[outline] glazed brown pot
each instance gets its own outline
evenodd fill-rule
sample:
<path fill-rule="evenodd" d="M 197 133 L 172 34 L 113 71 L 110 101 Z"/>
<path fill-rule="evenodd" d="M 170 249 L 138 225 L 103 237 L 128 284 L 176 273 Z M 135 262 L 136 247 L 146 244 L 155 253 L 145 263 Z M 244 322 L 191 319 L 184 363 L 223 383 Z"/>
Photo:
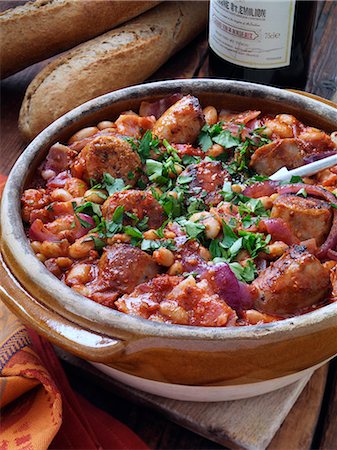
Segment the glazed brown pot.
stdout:
<path fill-rule="evenodd" d="M 54 277 L 35 256 L 25 235 L 20 212 L 20 196 L 51 145 L 57 141 L 62 142 L 82 127 L 95 124 L 102 120 L 114 120 L 121 111 L 138 108 L 142 100 L 153 100 L 175 92 L 190 93 L 198 97 L 203 105 L 210 105 L 231 110 L 257 109 L 269 113 L 289 113 L 308 124 L 331 132 L 337 129 L 337 110 L 333 107 L 298 94 L 260 85 L 232 81 L 201 79 L 151 83 L 124 89 L 103 96 L 86 103 L 63 116 L 47 128 L 30 144 L 12 169 L 3 194 L 1 217 L 1 298 L 14 313 L 45 337 L 65 349 L 88 360 L 100 362 L 126 373 L 153 380 L 188 385 L 212 385 L 229 386 L 274 379 L 296 373 L 321 363 L 337 353 L 337 302 L 307 314 L 273 323 L 247 327 L 219 328 L 208 328 L 161 324 L 130 316 L 98 304 L 78 294 Z"/>

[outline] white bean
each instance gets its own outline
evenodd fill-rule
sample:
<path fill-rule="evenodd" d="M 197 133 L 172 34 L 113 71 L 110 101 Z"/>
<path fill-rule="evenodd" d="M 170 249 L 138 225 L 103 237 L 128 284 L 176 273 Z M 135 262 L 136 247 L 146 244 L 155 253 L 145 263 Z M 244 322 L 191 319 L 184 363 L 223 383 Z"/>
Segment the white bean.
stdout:
<path fill-rule="evenodd" d="M 114 125 L 114 123 L 112 121 L 104 120 L 106 121 L 102 121 L 98 123 L 97 127 L 100 131 L 101 130 L 108 128 L 112 128 Z"/>
<path fill-rule="evenodd" d="M 174 254 L 169 250 L 163 247 L 162 247 L 153 252 L 153 258 L 158 264 L 163 266 L 165 267 L 169 267 L 173 265 L 174 261 Z"/>
<path fill-rule="evenodd" d="M 212 125 L 218 122 L 218 115 L 217 111 L 214 106 L 208 106 L 203 109 L 203 113 L 205 118 L 205 120 L 208 125 Z"/>
<path fill-rule="evenodd" d="M 71 144 L 77 141 L 79 141 L 92 136 L 98 132 L 100 130 L 96 127 L 87 127 L 78 131 L 69 139 L 68 143 Z"/>
<path fill-rule="evenodd" d="M 220 223 L 218 221 L 211 213 L 204 211 L 206 212 L 201 212 L 193 214 L 190 218 L 191 221 L 200 223 L 201 224 L 205 226 L 205 234 L 208 239 L 214 239 L 219 233 L 221 229 Z"/>

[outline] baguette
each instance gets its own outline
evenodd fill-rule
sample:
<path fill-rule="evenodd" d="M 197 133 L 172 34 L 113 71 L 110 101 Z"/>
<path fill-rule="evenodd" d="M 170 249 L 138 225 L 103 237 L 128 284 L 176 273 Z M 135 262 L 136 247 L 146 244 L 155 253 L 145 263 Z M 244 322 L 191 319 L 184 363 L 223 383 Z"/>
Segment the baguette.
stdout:
<path fill-rule="evenodd" d="M 19 121 L 19 127 L 25 139 L 31 139 L 57 118 L 77 106 L 95 97 L 117 89 L 141 82 L 147 78 L 159 68 L 166 60 L 185 45 L 204 28 L 207 21 L 208 2 L 198 2 L 186 1 L 164 3 L 122 26 L 80 45 L 52 62 L 36 76 L 27 89 L 20 112 Z"/>
<path fill-rule="evenodd" d="M 120 1 L 102 0 L 98 1 L 92 0 L 39 0 L 7 10 L 0 15 L 0 38 L 2 45 L 0 56 L 1 78 L 4 78 L 36 62 L 40 61 L 70 48 L 93 37 L 101 34 L 140 14 L 157 5 L 160 1 Z"/>

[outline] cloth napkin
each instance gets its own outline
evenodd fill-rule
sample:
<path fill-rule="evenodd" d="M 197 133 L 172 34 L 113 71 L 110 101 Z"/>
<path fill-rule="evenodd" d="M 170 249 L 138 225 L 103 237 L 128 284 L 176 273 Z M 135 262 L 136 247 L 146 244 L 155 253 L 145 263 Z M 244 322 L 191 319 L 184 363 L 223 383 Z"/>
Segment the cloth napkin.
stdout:
<path fill-rule="evenodd" d="M 148 449 L 144 442 L 127 427 L 106 413 L 92 405 L 84 398 L 72 390 L 51 344 L 36 333 L 26 327 L 0 301 L 0 406 L 1 410 L 0 423 L 0 450 L 43 450 L 48 448 L 55 449 L 103 449 L 144 450 Z M 0 174 L 0 195 L 6 178 Z"/>

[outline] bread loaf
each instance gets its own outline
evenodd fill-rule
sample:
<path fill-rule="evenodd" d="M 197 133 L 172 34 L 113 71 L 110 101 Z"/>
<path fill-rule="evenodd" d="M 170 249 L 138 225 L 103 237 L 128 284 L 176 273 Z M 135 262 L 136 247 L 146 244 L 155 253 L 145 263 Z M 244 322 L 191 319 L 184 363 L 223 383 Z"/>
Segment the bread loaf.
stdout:
<path fill-rule="evenodd" d="M 0 33 L 1 49 L 0 56 L 1 78 L 4 78 L 32 64 L 52 56 L 113 28 L 122 23 L 135 17 L 160 3 L 159 1 L 136 1 L 86 0 L 40 0 L 7 10 L 0 15 Z"/>
<path fill-rule="evenodd" d="M 186 44 L 206 26 L 208 2 L 199 1 L 195 2 L 187 1 L 185 2 L 170 2 L 164 3 L 122 26 L 80 45 L 52 62 L 36 76 L 28 88 L 21 108 L 19 120 L 19 127 L 25 138 L 31 139 L 54 120 L 75 107 L 95 97 L 114 90 L 143 81 L 153 73 L 173 54 Z"/>

